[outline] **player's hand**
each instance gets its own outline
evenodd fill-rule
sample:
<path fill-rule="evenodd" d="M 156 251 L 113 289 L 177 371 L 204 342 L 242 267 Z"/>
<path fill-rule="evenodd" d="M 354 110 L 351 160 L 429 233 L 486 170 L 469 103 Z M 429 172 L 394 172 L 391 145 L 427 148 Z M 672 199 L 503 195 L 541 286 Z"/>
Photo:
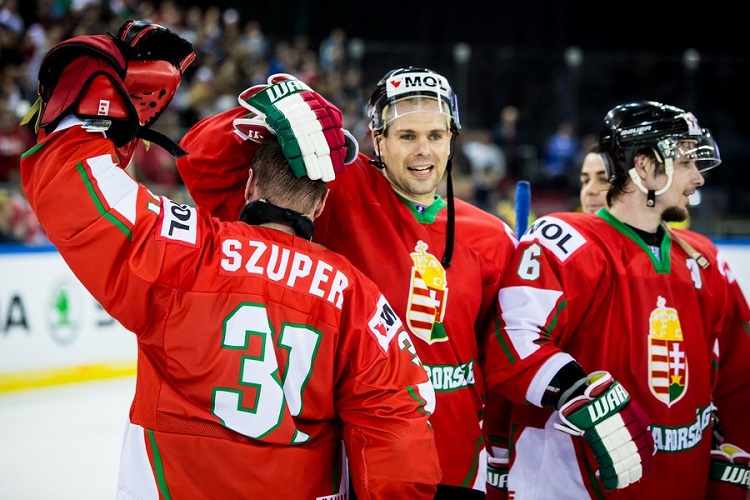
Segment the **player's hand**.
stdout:
<path fill-rule="evenodd" d="M 234 125 L 236 131 L 247 139 L 259 142 L 268 139 L 269 133 L 276 136 L 293 171 L 299 177 L 305 175 L 314 180 L 332 181 L 336 173 L 342 173 L 345 165 L 354 161 L 358 152 L 358 144 L 348 132 L 342 128 L 342 114 L 337 108 L 303 82 L 288 74 L 275 74 L 268 78 L 268 85 L 257 85 L 242 92 L 239 97 L 239 103 L 251 112 L 246 118 L 235 120 Z"/>
<path fill-rule="evenodd" d="M 191 44 L 166 28 L 149 22 L 128 21 L 121 26 L 118 35 L 86 35 L 74 37 L 57 44 L 46 54 L 40 65 L 38 90 L 40 99 L 21 123 L 27 123 L 38 113 L 37 131 L 40 127 L 50 134 L 64 117 L 72 114 L 83 120 L 85 128 L 106 132 L 118 148 L 128 144 L 138 135 L 158 142 L 160 134 L 153 132 L 141 135 L 142 131 L 151 126 L 169 104 L 181 81 L 182 73 L 195 56 Z"/>
<path fill-rule="evenodd" d="M 599 467 L 598 476 L 606 490 L 621 489 L 641 479 L 649 466 L 655 450 L 653 437 L 649 429 L 649 420 L 637 404 L 631 400 L 626 390 L 605 371 L 599 371 L 588 375 L 588 386 L 583 394 L 566 402 L 560 407 L 559 414 L 562 424 L 554 424 L 557 429 L 573 435 L 583 435 L 595 455 Z"/>
<path fill-rule="evenodd" d="M 738 447 L 728 443 L 724 443 L 715 450 L 711 450 L 711 460 L 709 474 L 709 479 L 706 498 L 710 500 L 744 500 L 750 497 L 750 454 Z"/>
<path fill-rule="evenodd" d="M 506 449 L 501 449 L 494 447 L 492 451 L 488 450 L 487 465 L 487 488 L 486 496 L 487 500 L 502 500 L 508 498 L 509 451 Z"/>
<path fill-rule="evenodd" d="M 123 42 L 123 51 L 128 61 L 128 66 L 125 80 L 126 88 L 137 111 L 141 125 L 146 128 L 150 127 L 168 106 L 181 82 L 182 75 L 191 62 L 195 59 L 192 44 L 167 28 L 147 21 L 126 21 L 119 29 L 117 39 Z"/>

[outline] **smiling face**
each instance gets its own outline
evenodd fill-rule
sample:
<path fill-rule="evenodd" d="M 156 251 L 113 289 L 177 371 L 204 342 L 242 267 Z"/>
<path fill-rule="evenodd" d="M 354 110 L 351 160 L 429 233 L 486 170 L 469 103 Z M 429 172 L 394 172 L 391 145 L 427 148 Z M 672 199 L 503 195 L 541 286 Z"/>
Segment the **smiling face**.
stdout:
<path fill-rule="evenodd" d="M 610 186 L 606 175 L 604 163 L 601 157 L 598 153 L 590 152 L 586 154 L 582 164 L 579 179 L 580 179 L 581 187 L 579 195 L 581 208 L 584 213 L 594 213 L 603 207 L 607 207 L 606 198 L 607 192 Z"/>
<path fill-rule="evenodd" d="M 396 192 L 408 200 L 429 206 L 433 202 L 437 187 L 445 172 L 450 152 L 451 133 L 446 115 L 435 110 L 433 106 L 426 110 L 420 104 L 418 99 L 411 103 L 399 102 L 401 115 L 389 122 L 383 135 L 373 135 L 375 151 L 385 164 L 384 174 Z M 413 111 L 407 113 L 404 106 L 414 106 Z"/>

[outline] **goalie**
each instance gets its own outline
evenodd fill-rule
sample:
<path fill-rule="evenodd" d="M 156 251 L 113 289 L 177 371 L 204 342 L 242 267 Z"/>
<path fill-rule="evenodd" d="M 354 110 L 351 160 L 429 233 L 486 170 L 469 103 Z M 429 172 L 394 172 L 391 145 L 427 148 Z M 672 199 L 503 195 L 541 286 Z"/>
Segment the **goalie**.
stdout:
<path fill-rule="evenodd" d="M 351 482 L 360 498 L 432 499 L 441 473 L 429 418 L 436 397 L 409 334 L 375 284 L 341 256 L 311 242 L 315 220 L 326 203 L 329 181 L 343 168 L 347 147 L 339 109 L 304 92 L 301 83 L 285 77 L 274 90 L 292 96 L 289 107 L 271 107 L 259 88 L 250 101 L 266 114 L 277 138 L 260 144 L 237 193 L 246 202 L 238 221 L 220 222 L 203 209 L 172 202 L 135 182 L 125 171 L 133 145 L 141 138 L 159 143 L 178 156 L 183 153 L 174 143 L 149 129 L 170 101 L 193 54 L 190 44 L 162 26 L 143 22 L 127 22 L 116 35 L 79 36 L 53 47 L 41 65 L 37 115 L 39 143 L 22 157 L 22 183 L 32 208 L 67 264 L 106 311 L 137 336 L 138 358 L 136 389 L 122 451 L 117 499 L 270 498 L 345 499 Z M 297 142 L 286 126 L 291 116 L 311 133 L 311 141 Z"/>

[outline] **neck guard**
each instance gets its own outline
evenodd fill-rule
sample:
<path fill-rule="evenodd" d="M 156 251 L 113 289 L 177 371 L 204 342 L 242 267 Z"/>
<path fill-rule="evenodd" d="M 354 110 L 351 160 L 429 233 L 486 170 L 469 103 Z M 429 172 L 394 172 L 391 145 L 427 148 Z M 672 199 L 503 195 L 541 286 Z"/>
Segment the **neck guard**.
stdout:
<path fill-rule="evenodd" d="M 260 225 L 264 223 L 273 222 L 288 224 L 294 230 L 295 234 L 307 240 L 311 240 L 314 230 L 314 224 L 310 218 L 300 213 L 290 209 L 276 206 L 263 199 L 259 199 L 248 203 L 243 209 L 240 215 L 239 220 L 250 225 Z"/>

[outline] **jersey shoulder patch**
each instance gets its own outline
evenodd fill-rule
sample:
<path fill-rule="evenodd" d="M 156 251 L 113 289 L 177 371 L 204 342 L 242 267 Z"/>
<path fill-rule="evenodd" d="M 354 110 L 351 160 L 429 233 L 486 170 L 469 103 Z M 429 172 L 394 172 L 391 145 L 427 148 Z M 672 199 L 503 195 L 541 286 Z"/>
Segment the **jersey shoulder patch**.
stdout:
<path fill-rule="evenodd" d="M 562 262 L 566 261 L 581 248 L 587 244 L 588 240 L 574 227 L 566 221 L 558 217 L 552 216 L 545 216 L 536 220 L 522 237 L 521 242 L 535 240 L 551 252 Z"/>
<path fill-rule="evenodd" d="M 184 204 L 178 204 L 165 197 L 162 197 L 161 221 L 157 229 L 157 239 L 172 241 L 191 247 L 196 247 L 198 239 L 198 223 L 197 212 L 195 208 Z"/>
<path fill-rule="evenodd" d="M 388 352 L 390 342 L 397 333 L 404 328 L 400 319 L 388 302 L 385 297 L 381 294 L 378 300 L 377 308 L 369 320 L 368 325 L 371 333 L 384 353 Z"/>

